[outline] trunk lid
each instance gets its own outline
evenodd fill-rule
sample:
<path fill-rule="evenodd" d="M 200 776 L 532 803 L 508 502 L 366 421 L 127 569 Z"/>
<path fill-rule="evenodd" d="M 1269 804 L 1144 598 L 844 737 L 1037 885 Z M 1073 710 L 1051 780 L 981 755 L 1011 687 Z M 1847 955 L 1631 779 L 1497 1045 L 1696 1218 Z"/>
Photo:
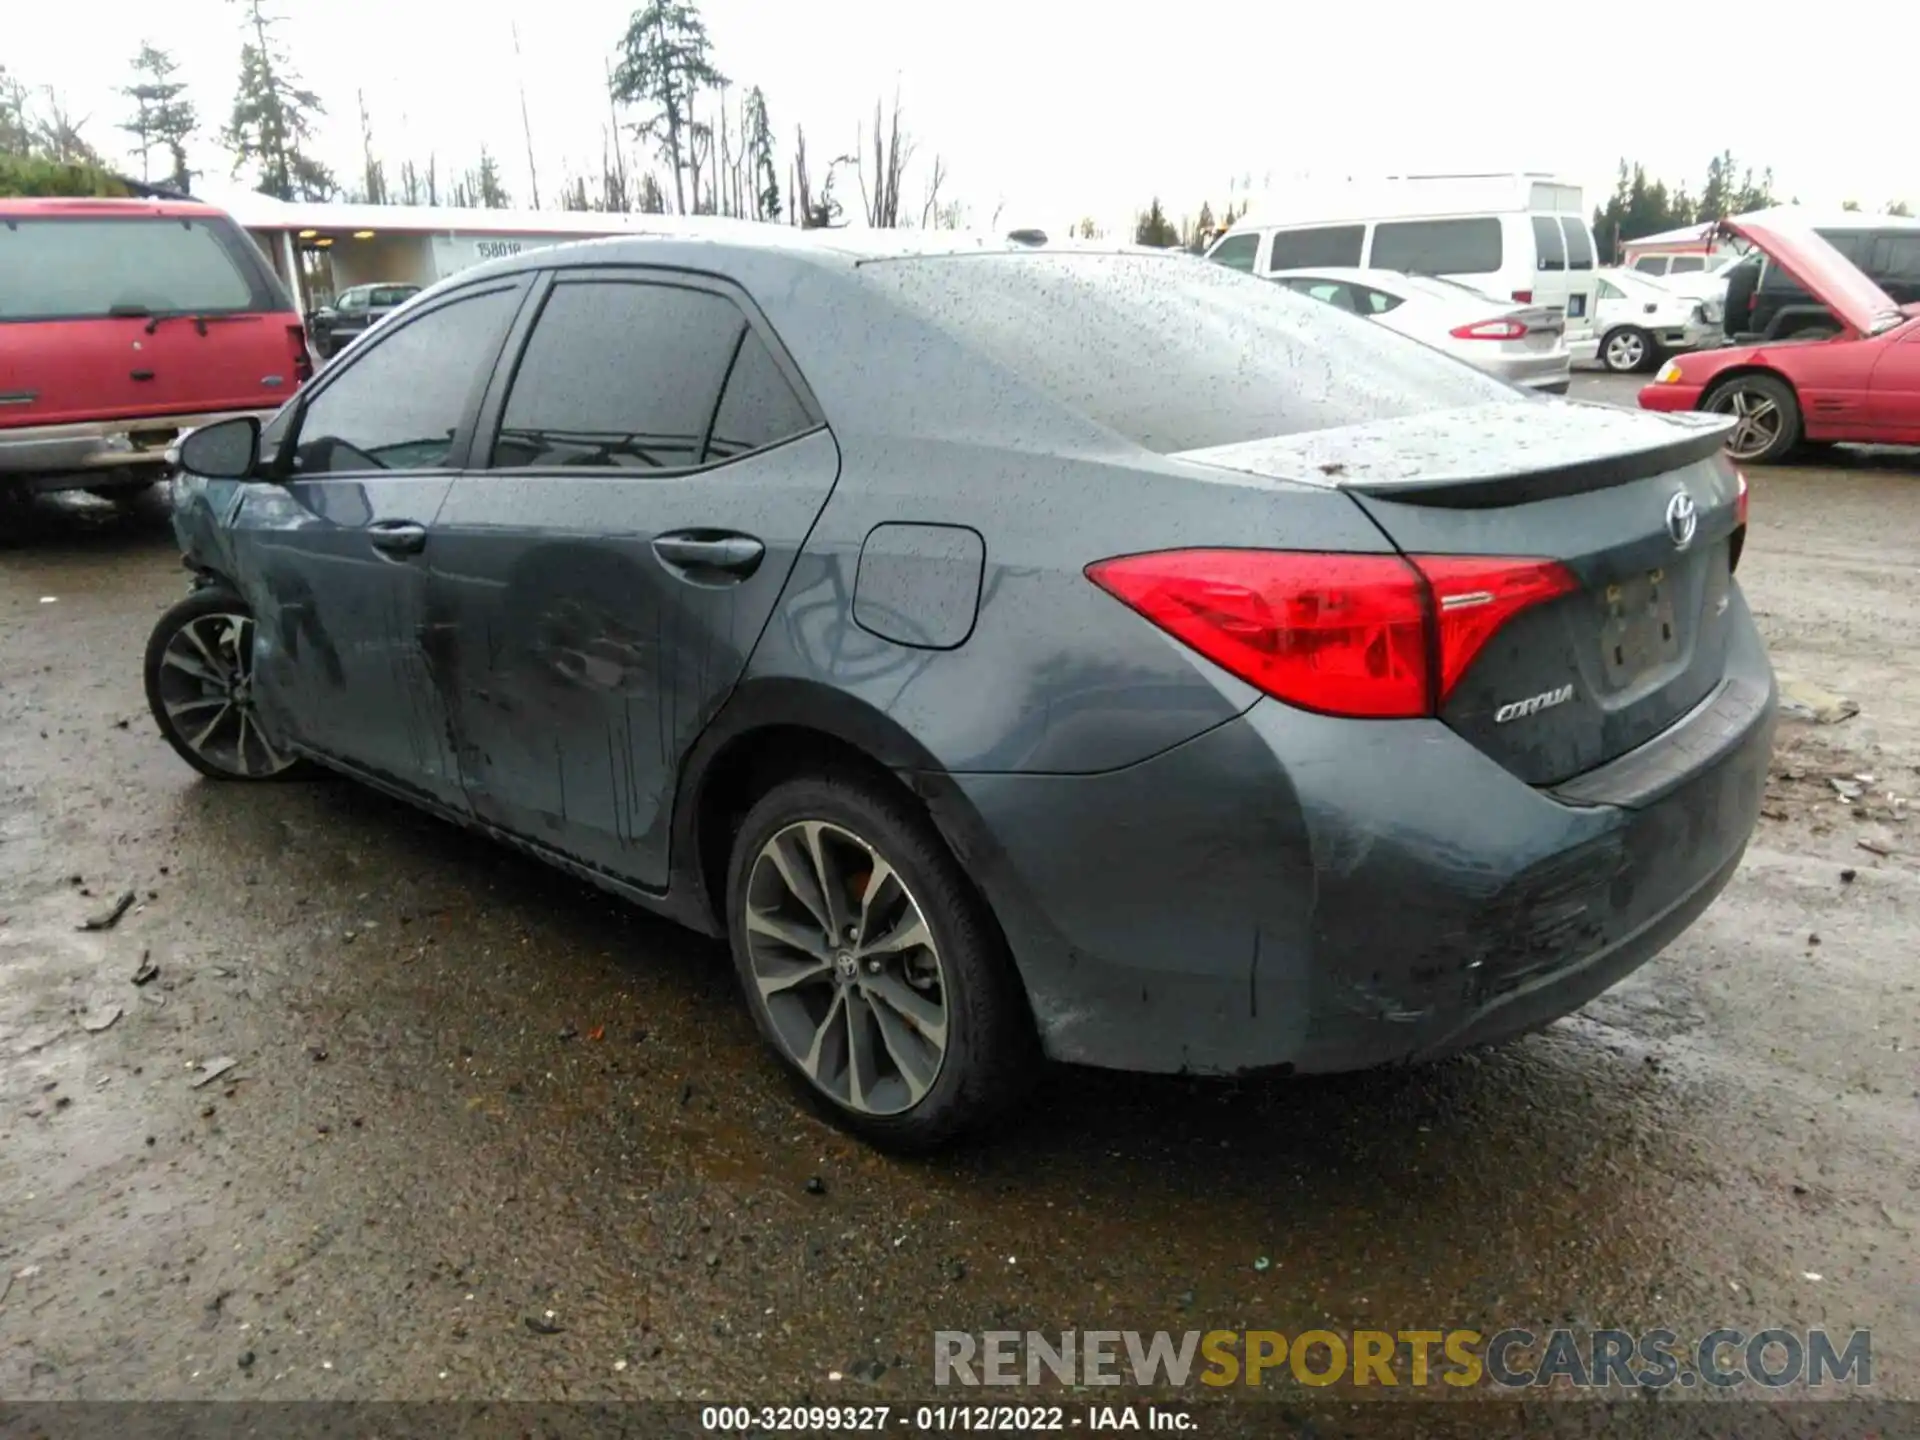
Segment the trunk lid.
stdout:
<path fill-rule="evenodd" d="M 1570 592 L 1522 610 L 1494 633 L 1440 703 L 1440 720 L 1530 785 L 1558 785 L 1651 740 L 1708 698 L 1723 681 L 1732 604 L 1739 478 L 1719 452 L 1728 423 L 1718 417 L 1669 417 L 1574 403 L 1522 400 L 1182 454 L 1180 458 L 1273 479 L 1312 483 L 1346 491 L 1404 555 L 1546 559 L 1563 565 L 1576 582 Z"/>
<path fill-rule="evenodd" d="M 1851 328 L 1864 336 L 1883 332 L 1902 322 L 1900 306 L 1824 237 L 1789 214 L 1764 212 L 1722 221 L 1722 229 L 1753 244 Z"/>

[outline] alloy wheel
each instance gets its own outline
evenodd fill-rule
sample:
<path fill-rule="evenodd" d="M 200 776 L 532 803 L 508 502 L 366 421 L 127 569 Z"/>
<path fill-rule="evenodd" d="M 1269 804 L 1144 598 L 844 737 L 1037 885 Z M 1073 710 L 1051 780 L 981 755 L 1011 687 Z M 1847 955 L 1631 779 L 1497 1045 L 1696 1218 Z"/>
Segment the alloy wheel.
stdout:
<path fill-rule="evenodd" d="M 246 614 L 216 612 L 187 619 L 168 639 L 160 663 L 159 702 L 169 724 L 184 745 L 214 769 L 237 778 L 264 779 L 288 770 L 297 759 L 279 750 L 268 737 L 254 708 L 252 660 L 254 620 Z"/>
<path fill-rule="evenodd" d="M 1647 354 L 1645 341 L 1639 334 L 1629 331 L 1623 331 L 1610 336 L 1607 341 L 1605 358 L 1609 368 L 1617 372 L 1631 372 L 1644 363 Z"/>
<path fill-rule="evenodd" d="M 1737 460 L 1751 460 L 1769 450 L 1778 440 L 1786 418 L 1775 400 L 1759 391 L 1736 386 L 1715 397 L 1710 407 L 1714 412 L 1733 415 L 1737 423 L 1724 445 L 1727 454 Z"/>
<path fill-rule="evenodd" d="M 925 914 L 899 874 L 867 841 L 841 826 L 813 819 L 788 824 L 766 841 L 753 863 L 745 889 L 744 939 L 753 985 L 780 1045 L 814 1085 L 843 1108 L 874 1116 L 898 1115 L 918 1104 L 935 1084 L 948 1051 L 950 987 Z"/>

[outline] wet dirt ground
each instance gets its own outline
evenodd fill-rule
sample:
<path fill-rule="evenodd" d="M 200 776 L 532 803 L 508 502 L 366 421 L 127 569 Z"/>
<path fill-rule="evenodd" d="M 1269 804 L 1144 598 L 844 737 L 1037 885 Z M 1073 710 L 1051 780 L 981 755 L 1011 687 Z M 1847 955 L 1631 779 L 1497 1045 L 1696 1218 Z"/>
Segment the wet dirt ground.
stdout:
<path fill-rule="evenodd" d="M 1920 1399 L 1920 828 L 1904 801 L 1920 791 L 1920 461 L 1852 456 L 1835 468 L 1758 470 L 1743 578 L 1782 671 L 1858 701 L 1841 724 L 1786 721 L 1766 816 L 1732 888 L 1670 951 L 1580 1014 L 1511 1047 L 1415 1071 L 1231 1086 L 1058 1071 L 1019 1122 L 983 1146 L 911 1163 L 868 1153 L 811 1118 L 761 1052 L 721 951 L 521 858 L 341 782 L 245 788 L 202 783 L 163 745 L 145 713 L 138 675 L 148 625 L 185 590 L 160 503 L 35 502 L 0 524 L 0 1398 L 927 1398 L 933 1330 L 1535 1327 L 1872 1329 L 1876 1391 Z M 130 890 L 136 903 L 110 930 L 76 928 Z M 196 1067 L 221 1057 L 238 1063 L 207 1084 Z"/>

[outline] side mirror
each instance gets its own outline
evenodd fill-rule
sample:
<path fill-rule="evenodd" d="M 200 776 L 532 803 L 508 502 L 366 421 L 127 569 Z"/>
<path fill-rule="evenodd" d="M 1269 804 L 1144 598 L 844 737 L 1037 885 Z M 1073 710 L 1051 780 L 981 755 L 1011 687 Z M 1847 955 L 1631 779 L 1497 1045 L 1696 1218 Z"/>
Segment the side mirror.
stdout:
<path fill-rule="evenodd" d="M 186 471 L 210 479 L 248 480 L 255 476 L 259 460 L 261 424 L 255 416 L 242 416 L 192 430 L 179 445 L 179 463 Z"/>

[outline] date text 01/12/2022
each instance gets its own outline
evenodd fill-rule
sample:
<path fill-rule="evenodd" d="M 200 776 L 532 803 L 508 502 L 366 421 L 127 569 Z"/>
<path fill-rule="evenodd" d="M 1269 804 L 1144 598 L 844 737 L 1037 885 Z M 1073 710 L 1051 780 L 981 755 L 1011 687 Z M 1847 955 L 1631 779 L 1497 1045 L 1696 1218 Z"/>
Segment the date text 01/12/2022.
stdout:
<path fill-rule="evenodd" d="M 701 1412 L 701 1427 L 709 1432 L 876 1433 L 902 1429 L 916 1433 L 996 1433 L 1023 1434 L 1077 1430 L 1090 1433 L 1137 1431 L 1189 1434 L 1198 1428 L 1194 1414 L 1171 1407 L 1123 1404 L 1069 1408 L 1056 1405 L 923 1405 L 911 1408 L 880 1405 L 818 1406 L 707 1406 Z"/>

